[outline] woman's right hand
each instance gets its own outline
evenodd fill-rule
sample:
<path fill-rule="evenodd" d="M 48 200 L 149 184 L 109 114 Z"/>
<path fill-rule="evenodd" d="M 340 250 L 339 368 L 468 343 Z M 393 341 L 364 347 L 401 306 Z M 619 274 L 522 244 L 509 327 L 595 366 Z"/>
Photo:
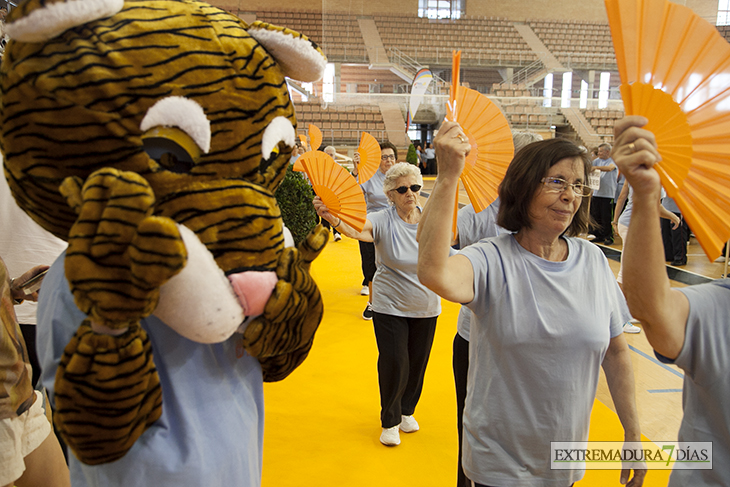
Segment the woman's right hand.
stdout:
<path fill-rule="evenodd" d="M 456 122 L 444 121 L 441 126 L 437 135 L 434 140 L 434 145 L 438 162 L 438 177 L 459 177 L 464 167 L 466 157 L 472 148 L 460 125 Z"/>

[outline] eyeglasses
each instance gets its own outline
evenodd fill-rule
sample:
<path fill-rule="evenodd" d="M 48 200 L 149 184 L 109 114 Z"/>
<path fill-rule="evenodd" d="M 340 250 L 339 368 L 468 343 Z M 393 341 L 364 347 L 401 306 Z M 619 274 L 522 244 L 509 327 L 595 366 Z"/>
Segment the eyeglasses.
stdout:
<path fill-rule="evenodd" d="M 560 178 L 545 177 L 541 181 L 546 187 L 549 192 L 564 192 L 568 186 L 572 188 L 573 192 L 578 196 L 584 197 L 590 195 L 593 191 L 591 187 L 583 184 L 584 183 L 574 183 L 572 184 Z"/>
<path fill-rule="evenodd" d="M 414 193 L 418 194 L 422 186 L 417 184 L 414 184 L 409 187 L 407 186 L 402 186 L 394 189 L 394 191 L 396 191 L 400 194 L 406 194 L 409 188 L 413 193 Z"/>
<path fill-rule="evenodd" d="M 381 160 L 396 160 L 396 156 L 393 154 L 389 154 L 391 155 L 383 155 L 381 156 Z"/>

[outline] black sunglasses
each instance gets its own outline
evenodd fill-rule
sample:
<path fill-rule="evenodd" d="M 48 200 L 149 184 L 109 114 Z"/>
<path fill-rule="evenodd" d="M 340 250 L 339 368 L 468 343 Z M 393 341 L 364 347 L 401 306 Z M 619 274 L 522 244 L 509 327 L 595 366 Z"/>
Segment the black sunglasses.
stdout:
<path fill-rule="evenodd" d="M 401 194 L 405 194 L 408 190 L 409 189 L 414 193 L 418 193 L 420 190 L 422 186 L 417 184 L 414 184 L 409 187 L 405 186 L 403 186 L 393 189 L 396 191 Z"/>

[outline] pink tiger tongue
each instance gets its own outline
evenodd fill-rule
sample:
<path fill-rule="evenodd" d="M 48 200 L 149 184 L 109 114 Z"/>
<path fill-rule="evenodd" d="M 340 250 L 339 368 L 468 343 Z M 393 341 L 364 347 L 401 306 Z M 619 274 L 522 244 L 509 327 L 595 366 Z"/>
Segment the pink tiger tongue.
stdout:
<path fill-rule="evenodd" d="M 278 280 L 275 272 L 271 271 L 262 272 L 256 271 L 247 271 L 227 276 L 238 298 L 246 317 L 262 315 L 266 304 L 275 287 Z"/>

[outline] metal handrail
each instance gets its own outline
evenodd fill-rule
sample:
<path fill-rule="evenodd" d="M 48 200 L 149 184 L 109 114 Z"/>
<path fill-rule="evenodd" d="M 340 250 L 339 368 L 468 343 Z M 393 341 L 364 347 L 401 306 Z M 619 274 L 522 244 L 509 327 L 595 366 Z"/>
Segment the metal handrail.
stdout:
<path fill-rule="evenodd" d="M 519 84 L 525 81 L 535 74 L 546 68 L 544 61 L 545 56 L 543 53 L 537 60 L 515 73 L 509 78 L 508 78 L 501 83 L 502 85 L 509 84 Z"/>

